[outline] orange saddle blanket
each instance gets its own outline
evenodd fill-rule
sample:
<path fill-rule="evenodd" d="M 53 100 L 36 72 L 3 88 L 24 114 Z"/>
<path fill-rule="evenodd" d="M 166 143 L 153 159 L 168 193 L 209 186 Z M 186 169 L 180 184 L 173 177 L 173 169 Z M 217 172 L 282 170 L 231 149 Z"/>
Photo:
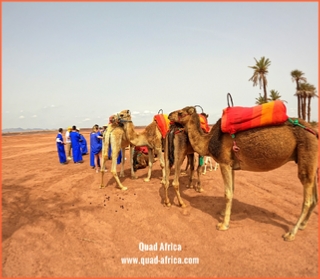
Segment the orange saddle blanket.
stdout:
<path fill-rule="evenodd" d="M 284 123 L 288 118 L 286 112 L 286 108 L 283 102 L 278 100 L 252 107 L 228 107 L 224 109 L 221 121 L 221 128 L 222 132 L 232 134 L 252 128 L 271 125 L 278 125 Z"/>
<path fill-rule="evenodd" d="M 158 114 L 154 116 L 154 120 L 155 120 L 161 133 L 163 138 L 165 138 L 167 132 L 169 128 L 169 122 L 168 115 L 164 114 Z"/>
<path fill-rule="evenodd" d="M 210 128 L 208 124 L 207 119 L 204 115 L 200 114 L 199 113 L 200 125 L 201 129 L 206 133 L 208 133 L 210 130 Z"/>

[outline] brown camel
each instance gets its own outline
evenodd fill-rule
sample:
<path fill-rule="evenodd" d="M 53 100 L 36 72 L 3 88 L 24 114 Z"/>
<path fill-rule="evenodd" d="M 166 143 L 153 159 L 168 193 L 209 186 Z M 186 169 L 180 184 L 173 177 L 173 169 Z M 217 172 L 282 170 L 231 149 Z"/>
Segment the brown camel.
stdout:
<path fill-rule="evenodd" d="M 169 120 L 181 123 L 187 131 L 190 142 L 196 152 L 204 156 L 212 156 L 219 165 L 224 182 L 226 203 L 223 221 L 217 225 L 217 230 L 227 230 L 229 225 L 234 187 L 234 170 L 243 170 L 260 172 L 269 171 L 280 167 L 289 161 L 295 161 L 298 166 L 298 176 L 304 188 L 304 194 L 302 211 L 295 226 L 288 232 L 283 235 L 284 240 L 289 241 L 294 240 L 296 234 L 299 229 L 303 230 L 306 226 L 309 218 L 318 201 L 317 184 L 318 146 L 318 133 L 311 128 L 309 124 L 298 118 L 299 123 L 307 129 L 304 129 L 298 125 L 293 125 L 288 121 L 283 124 L 256 128 L 251 129 L 237 133 L 234 139 L 227 133 L 221 132 L 221 119 L 218 120 L 216 124 L 208 134 L 204 134 L 200 128 L 199 118 L 194 107 L 186 107 L 180 110 L 172 112 L 169 116 Z"/>
<path fill-rule="evenodd" d="M 186 206 L 182 199 L 180 195 L 179 186 L 179 180 L 181 169 L 182 163 L 187 155 L 188 163 L 190 167 L 189 184 L 185 187 L 189 188 L 193 188 L 192 181 L 195 167 L 194 166 L 194 151 L 190 143 L 182 125 L 178 123 L 171 123 L 170 128 L 166 136 L 165 141 L 164 151 L 165 169 L 165 181 L 164 185 L 165 193 L 164 203 L 168 206 L 171 206 L 168 195 L 169 179 L 171 167 L 174 166 L 174 179 L 172 183 L 180 206 L 185 207 Z M 202 167 L 198 164 L 197 170 L 197 174 L 196 191 L 202 192 L 200 177 Z"/>
<path fill-rule="evenodd" d="M 125 148 L 130 145 L 130 157 L 131 175 L 134 176 L 134 172 L 132 162 L 133 146 L 131 146 L 130 142 L 126 136 L 125 131 L 124 133 L 123 125 L 120 121 L 118 115 L 113 115 L 115 116 L 110 117 L 110 122 L 107 129 L 103 135 L 102 155 L 101 174 L 101 183 L 100 188 L 104 188 L 105 186 L 103 181 L 105 169 L 105 165 L 108 158 L 109 144 L 110 144 L 112 152 L 111 154 L 112 160 L 111 172 L 117 183 L 119 188 L 122 190 L 127 190 L 127 187 L 123 186 L 117 174 L 117 169 L 116 171 L 117 163 L 117 158 L 119 154 L 120 150 L 122 150 L 122 159 L 121 164 L 120 177 L 124 177 Z"/>
<path fill-rule="evenodd" d="M 141 133 L 136 133 L 134 125 L 132 121 L 130 110 L 124 110 L 119 113 L 120 122 L 123 126 L 124 132 L 126 137 L 130 142 L 134 146 L 148 146 L 148 154 L 149 158 L 148 163 L 149 168 L 147 177 L 143 180 L 146 182 L 150 181 L 152 168 L 154 159 L 154 150 L 157 155 L 159 159 L 160 163 L 160 167 L 162 168 L 162 181 L 164 181 L 165 173 L 164 166 L 164 162 L 162 150 L 162 136 L 161 132 L 158 127 L 156 121 L 152 121 Z M 133 164 L 132 159 L 131 157 L 130 161 L 132 166 Z"/>

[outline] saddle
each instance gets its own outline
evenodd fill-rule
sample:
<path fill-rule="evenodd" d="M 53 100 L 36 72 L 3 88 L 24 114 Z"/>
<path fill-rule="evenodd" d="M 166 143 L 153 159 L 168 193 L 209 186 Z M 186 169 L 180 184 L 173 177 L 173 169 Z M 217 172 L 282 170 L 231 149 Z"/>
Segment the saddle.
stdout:
<path fill-rule="evenodd" d="M 221 128 L 222 132 L 227 133 L 234 135 L 235 133 L 253 128 L 266 126 L 273 125 L 279 125 L 283 123 L 289 119 L 286 113 L 286 108 L 283 102 L 279 100 L 274 101 L 252 107 L 239 107 L 241 106 L 229 107 L 223 109 L 223 114 L 221 120 Z"/>
<path fill-rule="evenodd" d="M 170 122 L 168 118 L 168 115 L 164 114 L 158 114 L 154 116 L 154 121 L 156 122 L 159 129 L 162 135 L 162 138 L 165 138 L 168 130 L 169 130 L 169 126 Z"/>

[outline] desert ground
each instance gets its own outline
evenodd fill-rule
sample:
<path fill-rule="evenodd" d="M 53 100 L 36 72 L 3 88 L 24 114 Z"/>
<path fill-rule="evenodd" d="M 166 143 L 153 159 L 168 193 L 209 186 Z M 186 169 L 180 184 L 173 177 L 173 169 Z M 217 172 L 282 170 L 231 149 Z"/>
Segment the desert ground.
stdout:
<path fill-rule="evenodd" d="M 237 171 L 235 177 L 235 191 L 230 226 L 228 231 L 218 231 L 215 226 L 222 219 L 220 212 L 225 208 L 224 191 L 220 171 L 209 171 L 201 177 L 204 193 L 198 193 L 194 190 L 186 188 L 187 176 L 183 174 L 180 179 L 181 196 L 188 206 L 184 209 L 178 206 L 173 187 L 168 188 L 172 204 L 170 208 L 163 205 L 164 191 L 161 184 L 161 169 L 158 161 L 154 164 L 151 182 L 144 182 L 148 169 L 138 169 L 136 181 L 130 178 L 129 159 L 125 164 L 125 178 L 121 178 L 128 191 L 120 191 L 109 171 L 105 174 L 106 189 L 99 189 L 101 174 L 94 171 L 89 165 L 89 155 L 84 156 L 84 164 L 59 164 L 55 141 L 56 132 L 33 133 L 8 134 L 2 136 L 2 277 L 65 277 L 145 277 L 187 278 L 245 277 L 268 278 L 282 277 L 289 278 L 301 277 L 308 278 L 318 277 L 319 218 L 318 207 L 314 210 L 305 231 L 299 231 L 294 242 L 285 242 L 281 236 L 295 224 L 300 214 L 303 196 L 302 187 L 297 177 L 297 167 L 293 161 L 278 169 L 264 173 Z M 87 138 L 89 148 L 89 130 L 81 133 Z M 111 161 L 107 161 L 107 168 L 110 169 Z M 189 264 L 178 261 L 188 259 Z"/>

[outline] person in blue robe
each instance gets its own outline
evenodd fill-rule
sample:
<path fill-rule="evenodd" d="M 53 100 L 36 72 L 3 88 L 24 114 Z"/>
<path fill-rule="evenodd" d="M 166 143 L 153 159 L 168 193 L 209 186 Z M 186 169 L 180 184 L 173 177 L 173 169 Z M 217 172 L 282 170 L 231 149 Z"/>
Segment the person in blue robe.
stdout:
<path fill-rule="evenodd" d="M 65 150 L 64 146 L 65 144 L 63 140 L 63 136 L 62 135 L 63 129 L 61 128 L 59 128 L 59 132 L 56 137 L 56 142 L 58 154 L 59 160 L 61 165 L 62 164 L 67 164 L 67 162 Z"/>
<path fill-rule="evenodd" d="M 91 148 L 90 153 L 92 153 L 94 162 L 93 164 L 96 170 L 96 172 L 99 172 L 99 166 L 102 161 L 100 160 L 102 160 L 101 155 L 102 157 L 102 141 L 103 137 L 100 132 L 99 130 L 99 126 L 98 125 L 94 125 L 92 133 L 90 135 L 90 146 Z"/>
<path fill-rule="evenodd" d="M 88 152 L 87 146 L 87 142 L 84 136 L 80 133 L 80 129 L 78 127 L 77 130 L 79 132 L 80 138 L 80 145 L 81 153 L 82 155 L 86 155 Z"/>
<path fill-rule="evenodd" d="M 83 160 L 80 145 L 80 135 L 76 130 L 76 126 L 73 126 L 72 129 L 71 133 L 70 131 L 70 136 L 72 148 L 72 152 L 73 158 L 74 163 L 83 163 Z"/>
<path fill-rule="evenodd" d="M 90 134 L 90 165 L 94 170 L 95 168 L 95 158 L 94 154 L 95 148 L 95 135 L 99 126 L 97 124 L 92 127 L 92 132 Z M 98 157 L 98 166 L 100 169 L 100 161 Z"/>

